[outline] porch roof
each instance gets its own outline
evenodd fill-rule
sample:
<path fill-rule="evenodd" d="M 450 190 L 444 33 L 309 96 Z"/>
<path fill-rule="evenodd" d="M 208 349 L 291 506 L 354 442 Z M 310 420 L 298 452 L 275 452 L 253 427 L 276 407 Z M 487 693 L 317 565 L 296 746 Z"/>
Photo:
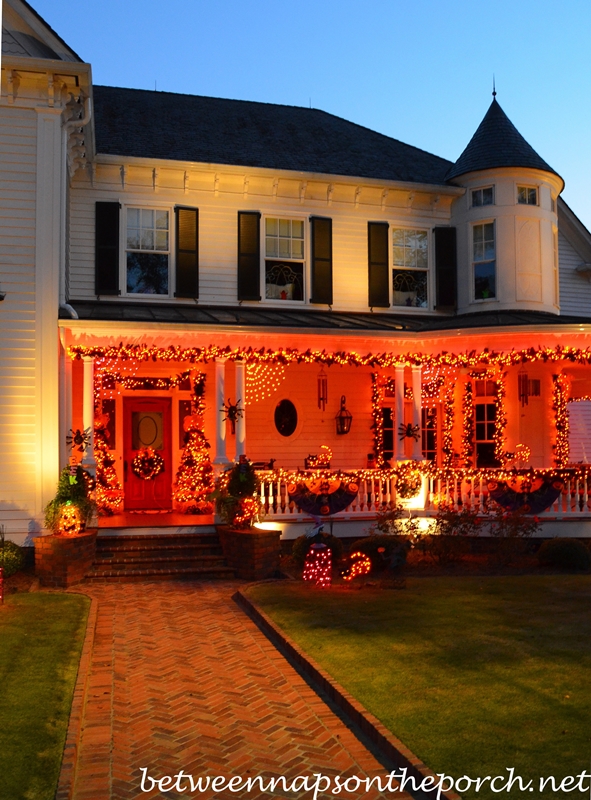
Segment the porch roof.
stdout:
<path fill-rule="evenodd" d="M 274 329 L 289 328 L 303 330 L 347 330 L 397 332 L 421 332 L 493 327 L 532 326 L 548 327 L 591 324 L 591 319 L 587 317 L 563 316 L 543 312 L 517 311 L 480 312 L 455 316 L 433 315 L 410 315 L 391 313 L 366 313 L 323 311 L 311 309 L 304 309 L 243 306 L 224 306 L 96 301 L 81 301 L 71 300 L 70 304 L 81 320 L 113 322 L 133 322 L 177 324 L 211 327 L 220 326 L 233 326 Z M 60 309 L 60 319 L 72 319 L 67 309 Z"/>

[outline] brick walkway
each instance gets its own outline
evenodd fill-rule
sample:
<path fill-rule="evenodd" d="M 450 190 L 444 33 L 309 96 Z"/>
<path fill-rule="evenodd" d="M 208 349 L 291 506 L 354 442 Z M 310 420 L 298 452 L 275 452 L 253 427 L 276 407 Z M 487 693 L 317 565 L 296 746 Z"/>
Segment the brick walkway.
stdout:
<path fill-rule="evenodd" d="M 293 776 L 320 773 L 327 775 L 385 776 L 385 770 L 295 672 L 248 617 L 230 600 L 237 584 L 221 583 L 120 583 L 83 586 L 83 591 L 98 600 L 98 613 L 73 796 L 73 800 L 115 800 L 131 798 L 179 797 L 228 798 L 312 797 L 312 792 L 285 793 L 279 787 L 276 792 L 192 792 L 185 781 L 186 791 L 141 792 L 141 766 L 155 779 L 176 775 L 182 770 L 196 779 L 203 776 Z M 383 796 L 373 789 L 368 792 L 341 792 L 341 797 L 374 799 Z"/>

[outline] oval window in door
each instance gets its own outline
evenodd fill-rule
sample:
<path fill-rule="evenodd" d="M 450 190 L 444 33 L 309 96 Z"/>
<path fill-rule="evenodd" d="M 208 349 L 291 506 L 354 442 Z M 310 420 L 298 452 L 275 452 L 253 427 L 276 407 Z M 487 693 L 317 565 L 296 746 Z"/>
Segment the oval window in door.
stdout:
<path fill-rule="evenodd" d="M 289 399 L 284 399 L 277 404 L 274 415 L 274 420 L 276 429 L 282 436 L 287 437 L 291 436 L 296 430 L 298 422 L 298 415 L 294 404 Z"/>

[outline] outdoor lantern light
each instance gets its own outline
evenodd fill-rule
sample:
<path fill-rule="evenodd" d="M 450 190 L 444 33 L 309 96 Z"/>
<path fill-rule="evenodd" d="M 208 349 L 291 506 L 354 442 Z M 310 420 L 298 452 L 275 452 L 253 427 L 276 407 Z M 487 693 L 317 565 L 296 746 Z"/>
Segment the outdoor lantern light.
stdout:
<path fill-rule="evenodd" d="M 336 422 L 336 431 L 338 435 L 348 434 L 351 428 L 352 416 L 345 406 L 346 398 L 343 394 L 341 397 L 341 407 L 335 418 Z"/>

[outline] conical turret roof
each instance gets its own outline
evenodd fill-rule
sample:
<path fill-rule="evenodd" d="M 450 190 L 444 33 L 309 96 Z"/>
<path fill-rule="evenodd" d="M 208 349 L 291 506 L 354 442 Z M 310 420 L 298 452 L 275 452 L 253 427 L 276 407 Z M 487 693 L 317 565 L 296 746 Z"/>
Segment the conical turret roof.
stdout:
<path fill-rule="evenodd" d="M 538 169 L 558 175 L 535 151 L 526 141 L 506 115 L 494 97 L 492 102 L 484 118 L 466 148 L 445 176 L 448 181 L 469 172 L 504 167 L 520 167 Z"/>

